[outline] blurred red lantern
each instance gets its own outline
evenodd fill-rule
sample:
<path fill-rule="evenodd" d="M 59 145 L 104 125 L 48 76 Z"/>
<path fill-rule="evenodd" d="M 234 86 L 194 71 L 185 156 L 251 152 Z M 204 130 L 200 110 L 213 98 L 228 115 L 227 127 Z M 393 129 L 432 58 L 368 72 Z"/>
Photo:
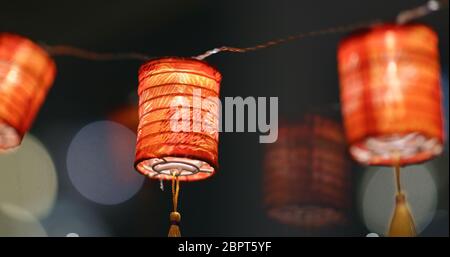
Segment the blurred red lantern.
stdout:
<path fill-rule="evenodd" d="M 221 77 L 220 73 L 205 62 L 188 58 L 168 57 L 150 61 L 141 66 L 139 73 L 139 124 L 137 134 L 136 159 L 135 164 L 137 170 L 143 174 L 155 179 L 166 180 L 172 180 L 174 210 L 171 214 L 171 222 L 177 226 L 180 218 L 180 214 L 176 211 L 179 185 L 177 181 L 191 181 L 204 179 L 214 174 L 218 166 L 218 128 L 220 105 L 218 101 Z M 168 236 L 179 236 L 179 231 L 172 231 L 172 226 Z M 173 124 L 181 124 L 182 130 L 174 129 Z"/>
<path fill-rule="evenodd" d="M 395 167 L 396 189 L 397 187 L 396 200 L 388 235 L 393 236 L 416 236 L 414 221 L 409 209 L 405 194 L 401 191 L 400 174 L 400 166 L 427 161 L 442 152 L 444 139 L 438 44 L 437 34 L 427 26 L 416 24 L 401 25 L 385 24 L 360 31 L 346 38 L 339 47 L 338 58 L 341 89 L 342 112 L 351 154 L 359 162 L 370 165 L 389 165 Z"/>
<path fill-rule="evenodd" d="M 339 47 L 338 55 L 341 90 L 341 102 L 347 138 L 349 142 L 351 155 L 361 163 L 372 165 L 393 165 L 396 161 L 401 165 L 423 162 L 437 155 L 442 151 L 443 139 L 443 125 L 440 83 L 440 72 L 438 52 L 438 40 L 435 32 L 423 25 L 388 25 L 374 27 L 354 34 L 345 39 Z"/>
<path fill-rule="evenodd" d="M 437 34 L 427 26 L 417 24 L 399 25 L 386 24 L 377 26 L 352 34 L 341 42 L 338 52 L 338 59 L 340 79 L 342 112 L 344 120 L 346 135 L 349 143 L 352 156 L 359 162 L 370 165 L 406 165 L 425 161 L 441 153 L 443 146 L 443 125 L 440 80 L 440 71 Z"/>
<path fill-rule="evenodd" d="M 264 161 L 264 200 L 269 216 L 283 223 L 298 226 L 309 229 L 322 229 L 348 223 L 348 212 L 351 205 L 351 168 L 349 159 L 347 155 L 345 140 L 341 126 L 332 120 L 318 116 L 307 115 L 302 123 L 296 123 L 280 125 L 277 143 L 267 145 Z"/>
<path fill-rule="evenodd" d="M 5 33 L 0 33 L 0 151 L 7 150 L 18 146 L 24 135 L 29 129 L 53 82 L 56 71 L 54 62 L 46 52 L 40 47 L 30 40 L 17 35 Z"/>

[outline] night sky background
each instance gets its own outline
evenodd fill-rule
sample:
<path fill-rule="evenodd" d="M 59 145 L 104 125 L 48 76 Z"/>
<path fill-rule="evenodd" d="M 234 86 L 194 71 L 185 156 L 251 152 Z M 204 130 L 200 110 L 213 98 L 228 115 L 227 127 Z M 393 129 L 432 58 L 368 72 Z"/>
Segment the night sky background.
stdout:
<path fill-rule="evenodd" d="M 400 10 L 421 4 L 425 1 L 362 1 L 354 0 L 332 1 L 193 1 L 173 0 L 131 1 L 42 1 L 3 1 L 0 10 L 0 31 L 14 32 L 49 45 L 69 45 L 100 52 L 141 52 L 153 56 L 192 56 L 222 45 L 244 47 L 293 34 L 376 19 L 392 20 Z M 113 205 L 95 203 L 84 197 L 71 182 L 67 170 L 68 148 L 77 132 L 90 123 L 106 119 L 112 111 L 134 100 L 137 88 L 137 71 L 142 62 L 131 60 L 96 62 L 67 57 L 56 57 L 57 71 L 56 79 L 30 133 L 40 140 L 50 154 L 56 168 L 58 185 L 57 198 L 52 211 L 41 221 L 50 236 L 61 236 L 73 232 L 85 236 L 165 236 L 169 227 L 168 217 L 171 207 L 169 183 L 163 193 L 159 188 L 159 182 L 146 180 L 140 190 L 128 201 Z M 262 165 L 264 145 L 260 144 L 257 133 L 221 133 L 220 138 L 220 168 L 216 175 L 207 180 L 181 184 L 180 209 L 183 216 L 181 231 L 185 236 L 365 236 L 369 231 L 354 207 L 350 224 L 343 228 L 314 232 L 280 224 L 267 217 L 262 200 Z M 279 96 L 279 117 L 292 119 L 312 110 L 320 110 L 338 117 L 340 112 L 334 107 L 339 103 L 339 92 L 336 57 L 337 44 L 344 34 L 334 34 L 291 42 L 264 50 L 244 54 L 234 53 L 223 53 L 212 56 L 206 60 L 219 69 L 223 77 L 220 97 L 231 96 Z M 448 149 L 447 144 L 444 154 L 432 162 L 437 171 L 433 173 L 436 180 L 447 181 L 438 191 L 438 207 L 440 215 L 424 231 L 421 235 L 448 236 Z M 447 9 L 419 20 L 434 28 L 439 35 L 442 71 L 448 77 L 449 13 Z M 64 205 L 68 203 L 74 208 L 82 207 L 92 228 L 101 223 L 101 230 L 87 229 L 85 233 L 77 231 L 76 220 L 81 218 Z M 355 164 L 352 170 L 356 186 L 360 182 L 364 169 Z M 52 233 L 51 226 L 59 226 L 56 220 L 62 220 L 62 226 L 74 225 L 65 231 Z M 123 172 L 138 176 L 131 167 Z M 448 98 L 448 81 L 445 90 Z"/>

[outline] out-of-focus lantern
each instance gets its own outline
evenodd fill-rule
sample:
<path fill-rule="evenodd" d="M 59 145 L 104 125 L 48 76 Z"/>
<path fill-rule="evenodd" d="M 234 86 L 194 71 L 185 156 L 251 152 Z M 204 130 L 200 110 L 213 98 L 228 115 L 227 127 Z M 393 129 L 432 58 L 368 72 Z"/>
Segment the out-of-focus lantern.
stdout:
<path fill-rule="evenodd" d="M 218 100 L 221 77 L 220 73 L 205 62 L 194 59 L 186 58 L 169 57 L 149 61 L 141 66 L 139 73 L 139 124 L 137 134 L 136 159 L 135 164 L 136 169 L 143 174 L 155 179 L 164 180 L 172 180 L 174 210 L 170 216 L 172 223 L 168 236 L 180 236 L 177 225 L 181 217 L 177 211 L 178 185 L 179 181 L 192 181 L 204 179 L 214 174 L 218 166 L 218 131 L 220 107 Z"/>
<path fill-rule="evenodd" d="M 53 82 L 56 72 L 55 63 L 43 49 L 33 42 L 26 38 L 17 35 L 6 33 L 0 33 L 0 151 L 8 150 L 17 147 L 20 143 L 24 135 L 29 129 Z"/>
<path fill-rule="evenodd" d="M 442 151 L 443 139 L 443 125 L 440 80 L 440 69 L 438 53 L 438 41 L 436 33 L 426 26 L 414 24 L 415 25 L 381 25 L 353 34 L 342 41 L 339 47 L 338 57 L 341 91 L 341 100 L 343 117 L 351 154 L 359 162 L 370 165 L 393 165 L 397 163 L 404 165 L 423 162 L 437 155 Z"/>
<path fill-rule="evenodd" d="M 348 213 L 351 206 L 351 165 L 346 149 L 345 139 L 342 127 L 331 119 L 313 115 L 306 115 L 302 123 L 289 123 L 280 125 L 277 143 L 267 145 L 264 161 L 264 201 L 269 216 L 283 223 L 313 230 L 329 228 L 340 225 L 345 225 L 348 221 Z"/>
<path fill-rule="evenodd" d="M 412 219 L 408 209 L 405 198 L 400 189 L 400 166 L 419 163 L 430 159 L 441 153 L 444 142 L 438 40 L 436 33 L 426 25 L 414 24 L 399 25 L 395 24 L 384 24 L 356 32 L 342 41 L 338 51 L 338 59 L 340 79 L 342 112 L 344 120 L 346 134 L 352 156 L 361 163 L 369 165 L 384 165 L 395 166 L 398 189 L 397 196 L 397 207 L 392 220 L 391 231 L 402 231 L 398 225 L 400 220 L 411 219 L 403 224 L 412 224 Z M 393 235 L 414 235 L 414 229 L 406 228 L 404 233 L 389 233 Z M 401 213 L 404 219 L 398 218 Z"/>

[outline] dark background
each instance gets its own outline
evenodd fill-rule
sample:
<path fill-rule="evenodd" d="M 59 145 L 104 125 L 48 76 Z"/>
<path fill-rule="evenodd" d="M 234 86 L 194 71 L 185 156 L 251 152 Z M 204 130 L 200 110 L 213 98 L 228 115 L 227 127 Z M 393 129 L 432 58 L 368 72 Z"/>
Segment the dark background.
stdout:
<path fill-rule="evenodd" d="M 49 45 L 66 44 L 101 52 L 122 52 L 133 51 L 146 53 L 151 56 L 192 56 L 221 45 L 250 46 L 269 40 L 293 34 L 376 19 L 391 20 L 400 10 L 421 4 L 426 1 L 362 1 L 356 0 L 334 1 L 194 1 L 172 0 L 132 1 L 44 1 L 3 1 L 0 5 L 0 31 L 14 32 Z M 127 202 L 117 205 L 100 205 L 83 198 L 69 182 L 66 172 L 66 158 L 67 148 L 76 132 L 90 122 L 105 119 L 112 110 L 128 102 L 137 87 L 137 70 L 141 63 L 137 61 L 94 62 L 67 57 L 57 57 L 57 78 L 40 112 L 31 132 L 43 142 L 51 154 L 58 171 L 58 199 L 68 198 L 83 205 L 99 215 L 114 236 L 163 236 L 167 234 L 170 198 L 168 190 L 162 193 L 157 182 L 147 180 L 139 193 Z M 266 217 L 261 200 L 262 167 L 261 162 L 263 148 L 256 133 L 222 133 L 220 140 L 220 169 L 216 176 L 204 181 L 182 185 L 181 206 L 183 217 L 182 233 L 189 236 L 289 236 L 318 235 L 361 236 L 369 233 L 355 213 L 350 226 L 344 229 L 313 233 L 279 224 Z M 208 62 L 217 67 L 224 77 L 221 87 L 221 96 L 279 96 L 281 117 L 293 118 L 313 108 L 327 109 L 339 102 L 336 62 L 336 48 L 342 33 L 302 40 L 247 54 L 223 53 L 208 58 Z M 421 19 L 439 33 L 442 70 L 448 74 L 448 36 L 449 22 L 448 9 Z M 447 211 L 446 221 L 432 225 L 425 231 L 427 235 L 448 235 L 448 188 L 440 199 L 440 207 Z M 443 174 L 448 172 L 448 149 L 441 164 Z M 442 233 L 442 225 L 447 227 Z"/>

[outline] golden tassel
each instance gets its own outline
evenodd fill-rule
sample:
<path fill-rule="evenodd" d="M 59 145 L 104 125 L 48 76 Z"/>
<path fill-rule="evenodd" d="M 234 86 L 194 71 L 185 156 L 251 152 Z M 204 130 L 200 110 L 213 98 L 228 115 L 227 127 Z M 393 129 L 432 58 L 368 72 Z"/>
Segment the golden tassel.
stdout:
<path fill-rule="evenodd" d="M 416 230 L 413 218 L 409 209 L 405 194 L 401 191 L 400 174 L 400 165 L 396 163 L 395 168 L 396 187 L 397 189 L 395 207 L 393 215 L 391 221 L 388 236 L 393 237 L 412 237 L 416 236 Z"/>
<path fill-rule="evenodd" d="M 177 212 L 178 199 L 179 191 L 179 180 L 178 175 L 173 175 L 172 184 L 172 192 L 173 210 L 170 214 L 170 219 L 171 225 L 168 233 L 168 237 L 181 237 L 181 234 L 179 226 L 181 218 L 181 216 L 179 212 Z"/>

